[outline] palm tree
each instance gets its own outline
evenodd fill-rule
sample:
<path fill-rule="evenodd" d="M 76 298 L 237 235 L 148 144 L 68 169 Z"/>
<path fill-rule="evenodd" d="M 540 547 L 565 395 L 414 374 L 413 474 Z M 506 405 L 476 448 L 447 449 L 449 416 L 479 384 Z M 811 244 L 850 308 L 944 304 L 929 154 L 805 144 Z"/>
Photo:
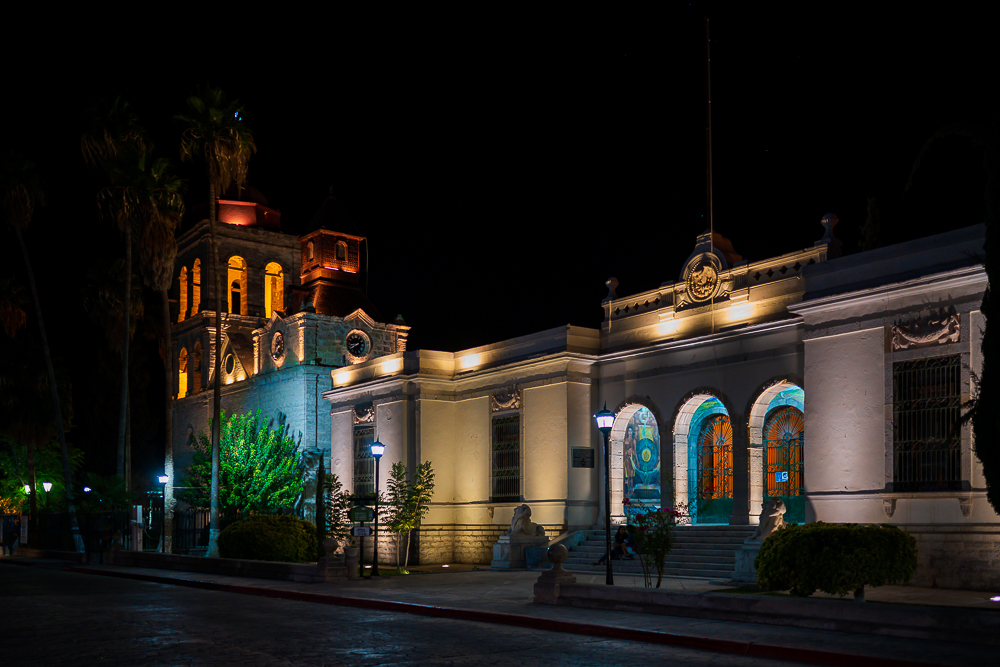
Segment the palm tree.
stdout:
<path fill-rule="evenodd" d="M 175 505 L 174 494 L 174 474 L 172 428 L 172 384 L 173 380 L 172 359 L 172 343 L 169 300 L 169 295 L 177 249 L 176 232 L 184 213 L 183 196 L 184 182 L 171 173 L 169 161 L 158 158 L 144 173 L 143 186 L 148 196 L 149 211 L 143 217 L 143 227 L 140 241 L 141 267 L 145 281 L 151 288 L 159 291 L 161 296 L 164 333 L 163 358 L 165 374 L 165 453 L 164 472 L 170 479 L 164 489 L 164 525 L 163 546 L 166 553 L 172 553 L 173 512 Z"/>
<path fill-rule="evenodd" d="M 9 225 L 13 227 L 24 259 L 39 327 L 39 337 L 44 356 L 55 421 L 61 449 L 67 502 L 75 546 L 78 552 L 84 552 L 84 544 L 78 528 L 73 495 L 70 463 L 57 384 L 33 270 L 22 231 L 31 221 L 36 205 L 44 205 L 44 198 L 40 184 L 34 173 L 34 165 L 9 155 L 0 167 L 0 193 L 3 213 Z M 33 506 L 35 495 L 32 481 L 31 493 Z M 32 507 L 33 514 L 36 508 Z"/>
<path fill-rule="evenodd" d="M 176 119 L 186 125 L 181 137 L 180 154 L 182 161 L 193 161 L 201 157 L 205 164 L 209 185 L 209 221 L 215 282 L 215 361 L 213 389 L 213 409 L 211 425 L 212 451 L 211 512 L 210 536 L 207 556 L 218 557 L 217 537 L 220 531 L 219 516 L 219 448 L 221 417 L 221 367 L 222 323 L 221 319 L 222 295 L 224 288 L 222 268 L 219 259 L 219 245 L 216 232 L 216 195 L 223 192 L 234 182 L 239 188 L 245 184 L 249 158 L 256 149 L 252 135 L 240 120 L 242 108 L 237 101 L 229 102 L 220 89 L 207 89 L 199 96 L 189 97 L 187 101 L 191 115 L 178 115 Z"/>
<path fill-rule="evenodd" d="M 96 115 L 93 127 L 81 137 L 81 151 L 86 162 L 92 166 L 105 166 L 114 185 L 116 176 L 112 163 L 121 160 L 124 152 L 142 153 L 146 147 L 145 133 L 127 102 L 118 96 L 104 114 Z M 121 390 L 116 474 L 127 478 L 125 471 L 125 447 L 128 407 L 128 395 L 129 347 L 131 328 L 126 320 L 123 336 Z M 106 196 L 102 208 L 113 211 L 110 217 L 125 237 L 125 296 L 123 312 L 130 313 L 132 263 L 132 228 L 134 221 L 127 215 L 120 214 L 128 208 L 111 206 Z"/>

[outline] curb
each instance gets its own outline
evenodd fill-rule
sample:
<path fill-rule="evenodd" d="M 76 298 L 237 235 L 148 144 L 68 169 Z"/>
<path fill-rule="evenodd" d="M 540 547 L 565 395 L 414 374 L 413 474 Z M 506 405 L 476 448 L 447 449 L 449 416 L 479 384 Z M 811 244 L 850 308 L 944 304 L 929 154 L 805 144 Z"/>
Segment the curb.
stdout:
<path fill-rule="evenodd" d="M 636 629 L 613 627 L 581 622 L 556 620 L 498 612 L 493 612 L 370 599 L 262 588 L 116 571 L 102 571 L 91 567 L 71 566 L 64 567 L 64 571 L 121 578 L 225 592 L 306 602 L 470 621 L 613 639 L 639 642 L 721 653 L 822 665 L 849 665 L 853 667 L 927 667 L 940 664 L 793 647 L 692 636 Z"/>

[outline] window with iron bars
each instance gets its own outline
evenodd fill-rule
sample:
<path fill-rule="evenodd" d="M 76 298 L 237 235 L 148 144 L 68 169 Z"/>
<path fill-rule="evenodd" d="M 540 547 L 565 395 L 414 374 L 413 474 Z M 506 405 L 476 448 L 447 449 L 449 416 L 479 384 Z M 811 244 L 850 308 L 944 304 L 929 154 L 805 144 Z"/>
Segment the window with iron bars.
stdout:
<path fill-rule="evenodd" d="M 354 428 L 354 464 L 353 487 L 355 494 L 361 496 L 373 496 L 375 492 L 374 476 L 375 464 L 370 447 L 374 440 L 374 427 Z"/>
<path fill-rule="evenodd" d="M 954 355 L 893 363 L 893 491 L 909 492 L 959 490 L 961 486 L 960 449 L 961 379 L 960 356 Z"/>
<path fill-rule="evenodd" d="M 491 454 L 491 502 L 512 502 L 521 501 L 520 437 L 520 415 L 493 416 L 492 423 Z"/>

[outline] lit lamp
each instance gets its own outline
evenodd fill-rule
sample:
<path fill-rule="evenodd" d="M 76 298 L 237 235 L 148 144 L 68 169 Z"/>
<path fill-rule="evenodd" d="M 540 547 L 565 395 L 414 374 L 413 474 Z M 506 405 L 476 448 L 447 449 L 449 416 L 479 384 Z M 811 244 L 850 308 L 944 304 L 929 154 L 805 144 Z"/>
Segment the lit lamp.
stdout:
<path fill-rule="evenodd" d="M 379 505 L 379 461 L 385 450 L 385 446 L 380 441 L 375 441 L 370 445 L 371 453 L 375 460 L 375 515 L 373 535 L 373 564 L 371 576 L 380 576 L 379 570 L 378 549 L 378 527 Z"/>
<path fill-rule="evenodd" d="M 161 515 L 160 551 L 162 553 L 164 552 L 165 544 L 164 534 L 165 530 L 165 486 L 169 480 L 169 476 L 165 474 L 156 476 L 161 488 L 161 499 L 164 499 Z"/>
<path fill-rule="evenodd" d="M 611 535 L 610 506 L 610 454 L 609 439 L 615 417 L 615 414 L 607 410 L 606 402 L 604 408 L 594 416 L 598 427 L 604 437 L 605 497 L 605 516 L 606 538 L 605 542 L 606 548 L 605 562 L 606 566 L 606 585 L 613 585 L 613 578 L 611 560 L 611 549 L 610 545 Z"/>
<path fill-rule="evenodd" d="M 50 482 L 43 482 L 42 484 L 43 488 L 47 495 L 49 493 L 52 487 L 52 483 Z"/>

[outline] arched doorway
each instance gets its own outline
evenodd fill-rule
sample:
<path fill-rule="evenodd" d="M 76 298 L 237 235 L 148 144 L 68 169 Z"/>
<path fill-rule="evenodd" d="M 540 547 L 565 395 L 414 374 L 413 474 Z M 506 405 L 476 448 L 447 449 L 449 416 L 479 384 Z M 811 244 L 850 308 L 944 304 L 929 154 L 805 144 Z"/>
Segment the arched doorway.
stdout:
<path fill-rule="evenodd" d="M 615 420 L 610 437 L 611 441 L 612 473 L 611 479 L 612 497 L 612 518 L 631 520 L 635 515 L 661 506 L 661 460 L 659 427 L 654 412 L 643 404 L 629 404 L 620 410 Z"/>
<path fill-rule="evenodd" d="M 682 406 L 675 421 L 674 432 L 676 478 L 686 480 L 678 486 L 675 496 L 676 502 L 687 504 L 692 523 L 709 524 L 728 524 L 733 511 L 733 431 L 728 411 L 720 399 L 709 393 L 698 393 L 687 400 Z"/>
<path fill-rule="evenodd" d="M 804 393 L 800 386 L 784 381 L 764 390 L 751 409 L 750 427 L 751 449 L 751 469 L 755 471 L 751 492 L 752 499 L 759 499 L 758 503 L 751 503 L 751 514 L 755 515 L 759 513 L 761 505 L 775 499 L 781 499 L 786 508 L 785 522 L 803 523 L 805 519 L 805 508 L 803 482 L 804 462 Z"/>
<path fill-rule="evenodd" d="M 653 413 L 645 407 L 641 407 L 633 413 L 628 422 L 623 441 L 623 494 L 630 504 L 624 511 L 629 518 L 636 513 L 659 508 L 661 503 L 660 456 L 660 442 L 658 426 Z"/>

